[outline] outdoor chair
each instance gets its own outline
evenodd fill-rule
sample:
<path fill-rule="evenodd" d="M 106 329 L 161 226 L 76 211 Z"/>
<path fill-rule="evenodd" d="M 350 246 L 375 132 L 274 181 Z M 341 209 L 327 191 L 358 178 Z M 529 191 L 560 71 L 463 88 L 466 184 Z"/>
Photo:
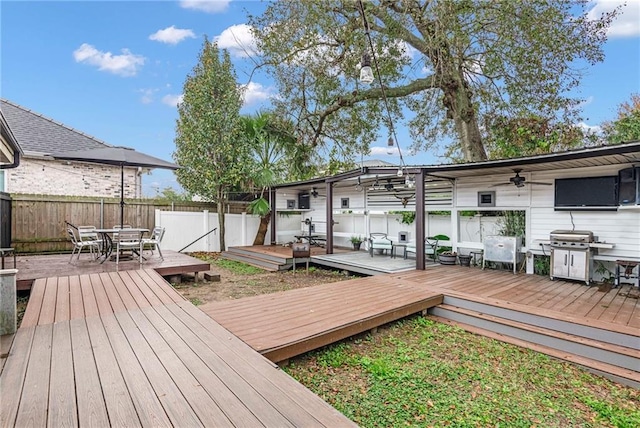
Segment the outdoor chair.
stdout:
<path fill-rule="evenodd" d="M 369 242 L 369 253 L 372 258 L 375 250 L 379 250 L 380 254 L 381 253 L 388 251 L 390 255 L 393 248 L 393 242 L 388 238 L 386 233 L 370 233 Z"/>
<path fill-rule="evenodd" d="M 153 254 L 153 250 L 157 248 L 161 260 L 164 260 L 163 256 L 161 251 L 160 244 L 164 235 L 165 228 L 157 226 L 155 226 L 150 237 L 151 238 L 146 238 L 142 239 L 143 248 L 149 248 L 151 251 L 152 256 Z"/>
<path fill-rule="evenodd" d="M 438 239 L 434 237 L 425 237 L 425 259 L 429 259 L 429 258 L 433 259 L 434 263 L 437 261 Z M 416 254 L 416 242 L 410 242 L 407 246 L 405 250 L 405 254 L 404 258 L 407 258 L 408 253 Z"/>
<path fill-rule="evenodd" d="M 112 229 L 117 230 L 127 229 L 131 229 L 133 227 L 130 225 L 114 225 Z M 116 244 L 118 239 L 118 232 L 114 232 L 113 235 L 112 239 L 114 244 Z"/>
<path fill-rule="evenodd" d="M 83 242 L 88 242 L 86 243 L 92 242 L 96 245 L 97 249 L 95 256 L 97 259 L 98 254 L 101 250 L 102 242 L 98 235 L 96 231 L 96 226 L 78 226 L 78 230 L 79 240 Z M 94 246 L 89 246 L 90 250 L 93 255 Z"/>
<path fill-rule="evenodd" d="M 76 258 L 78 261 L 81 252 L 83 248 L 89 248 L 91 254 L 93 257 L 93 250 L 96 249 L 96 255 L 99 250 L 99 244 L 95 241 L 83 241 L 78 238 L 75 233 L 73 229 L 69 227 L 67 231 L 68 236 L 73 245 L 72 253 L 69 262 L 70 264 L 72 261 L 77 249 L 77 254 Z"/>
<path fill-rule="evenodd" d="M 142 251 L 143 247 L 142 242 L 139 231 L 130 231 L 122 228 L 118 234 L 117 248 L 116 255 L 116 265 L 119 264 L 120 255 L 122 250 L 130 250 L 134 253 L 138 253 L 140 265 L 142 262 Z"/>

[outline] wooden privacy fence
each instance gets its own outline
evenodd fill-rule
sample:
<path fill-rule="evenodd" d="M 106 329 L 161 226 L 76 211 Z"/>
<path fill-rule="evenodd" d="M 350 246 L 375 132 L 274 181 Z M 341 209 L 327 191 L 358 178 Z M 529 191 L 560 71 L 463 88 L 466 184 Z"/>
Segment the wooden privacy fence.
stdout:
<path fill-rule="evenodd" d="M 66 222 L 76 225 L 90 225 L 107 228 L 120 224 L 120 212 L 119 199 L 21 195 L 12 194 L 11 226 L 12 236 L 12 244 L 19 253 L 42 253 L 70 251 L 71 246 L 66 235 Z M 202 202 L 171 202 L 153 199 L 137 200 L 125 200 L 124 217 L 124 224 L 151 229 L 155 226 L 155 210 L 196 212 L 205 210 L 217 212 L 217 204 Z M 246 203 L 232 202 L 226 206 L 226 213 L 243 213 L 246 209 Z"/>

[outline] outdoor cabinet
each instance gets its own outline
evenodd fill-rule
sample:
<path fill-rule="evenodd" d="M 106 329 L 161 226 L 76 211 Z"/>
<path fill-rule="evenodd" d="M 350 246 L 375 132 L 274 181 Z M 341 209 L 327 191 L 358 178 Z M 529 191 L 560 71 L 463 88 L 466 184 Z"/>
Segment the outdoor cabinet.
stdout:
<path fill-rule="evenodd" d="M 559 248 L 553 248 L 551 254 L 551 279 L 558 278 L 563 278 L 582 281 L 585 281 L 587 285 L 589 284 L 590 272 L 589 251 L 581 250 L 575 250 Z"/>
<path fill-rule="evenodd" d="M 494 262 L 509 263 L 513 264 L 513 272 L 515 275 L 517 268 L 517 264 L 520 257 L 521 241 L 521 237 L 497 236 L 485 236 L 483 243 L 484 247 L 483 262 L 483 270 L 487 261 Z"/>

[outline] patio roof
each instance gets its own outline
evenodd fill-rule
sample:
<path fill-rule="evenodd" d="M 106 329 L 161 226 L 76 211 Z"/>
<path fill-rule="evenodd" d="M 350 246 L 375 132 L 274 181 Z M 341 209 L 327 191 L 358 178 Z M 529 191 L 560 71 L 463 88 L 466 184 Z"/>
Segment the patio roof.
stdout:
<path fill-rule="evenodd" d="M 509 174 L 513 172 L 513 168 L 523 168 L 525 172 L 548 170 L 570 169 L 574 168 L 624 164 L 631 163 L 640 163 L 640 140 L 617 145 L 593 147 L 571 150 L 562 152 L 515 158 L 484 161 L 480 162 L 453 164 L 407 166 L 406 171 L 413 174 L 423 170 L 428 180 L 428 176 L 447 179 L 477 175 L 480 170 L 485 174 Z M 387 176 L 396 174 L 398 166 L 383 166 L 381 167 L 365 167 L 349 171 L 329 177 L 324 177 L 278 185 L 274 188 L 307 188 L 311 186 L 320 186 L 326 182 L 337 183 L 363 175 L 365 179 L 373 179 L 376 175 Z"/>

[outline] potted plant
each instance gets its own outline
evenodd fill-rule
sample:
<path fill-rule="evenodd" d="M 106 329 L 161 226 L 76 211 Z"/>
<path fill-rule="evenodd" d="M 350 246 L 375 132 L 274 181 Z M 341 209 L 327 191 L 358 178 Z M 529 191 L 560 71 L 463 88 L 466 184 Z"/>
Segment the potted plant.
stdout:
<path fill-rule="evenodd" d="M 355 236 L 351 236 L 350 241 L 352 243 L 354 251 L 359 251 L 362 243 L 363 242 L 363 238 L 357 235 L 353 235 Z"/>
<path fill-rule="evenodd" d="M 470 263 L 471 261 L 472 255 L 467 255 L 459 254 L 458 257 L 459 262 L 461 266 L 465 266 L 470 267 Z"/>
<path fill-rule="evenodd" d="M 456 264 L 457 254 L 456 252 L 446 251 L 439 254 L 439 260 L 440 264 L 447 265 L 454 265 Z"/>

